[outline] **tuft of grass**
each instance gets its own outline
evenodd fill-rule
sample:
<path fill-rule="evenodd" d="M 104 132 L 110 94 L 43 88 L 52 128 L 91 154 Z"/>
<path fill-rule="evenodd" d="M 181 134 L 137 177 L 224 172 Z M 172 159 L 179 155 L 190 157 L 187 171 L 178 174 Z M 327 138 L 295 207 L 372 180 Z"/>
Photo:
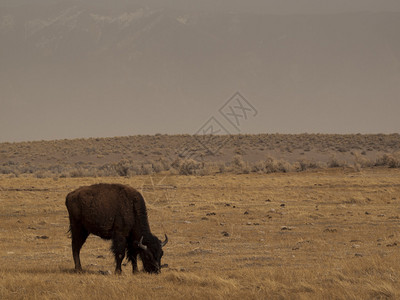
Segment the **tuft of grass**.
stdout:
<path fill-rule="evenodd" d="M 400 152 L 395 152 L 397 153 L 389 154 L 384 154 L 376 160 L 375 166 L 383 166 L 391 168 L 400 168 Z"/>

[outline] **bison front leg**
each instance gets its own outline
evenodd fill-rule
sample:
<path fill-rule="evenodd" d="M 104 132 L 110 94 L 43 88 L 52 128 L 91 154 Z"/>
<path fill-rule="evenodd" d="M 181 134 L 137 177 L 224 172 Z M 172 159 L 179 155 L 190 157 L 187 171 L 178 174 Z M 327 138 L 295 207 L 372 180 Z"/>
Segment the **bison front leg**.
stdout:
<path fill-rule="evenodd" d="M 128 257 L 131 262 L 132 266 L 132 271 L 133 273 L 137 273 L 138 272 L 137 259 L 138 254 L 138 250 L 137 250 L 132 247 L 129 247 L 128 245 Z"/>
<path fill-rule="evenodd" d="M 129 236 L 127 240 L 127 254 L 128 258 L 132 265 L 132 269 L 133 273 L 134 273 L 138 272 L 137 259 L 138 253 L 139 255 L 139 250 L 137 247 L 137 242 L 134 242 L 134 238 L 131 236 Z"/>
<path fill-rule="evenodd" d="M 115 272 L 117 274 L 121 274 L 122 272 L 121 265 L 123 260 L 125 256 L 126 248 L 126 238 L 122 236 L 118 235 L 117 235 L 113 237 L 113 241 L 112 250 L 115 256 L 116 265 Z"/>

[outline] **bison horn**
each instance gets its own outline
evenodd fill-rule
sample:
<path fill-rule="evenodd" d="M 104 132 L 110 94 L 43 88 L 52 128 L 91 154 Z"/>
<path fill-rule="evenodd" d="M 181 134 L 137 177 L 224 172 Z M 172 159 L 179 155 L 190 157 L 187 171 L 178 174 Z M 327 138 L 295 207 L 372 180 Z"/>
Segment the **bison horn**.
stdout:
<path fill-rule="evenodd" d="M 142 249 L 146 251 L 147 250 L 147 246 L 142 244 L 143 240 L 143 236 L 142 236 L 138 244 L 138 246 Z"/>
<path fill-rule="evenodd" d="M 162 248 L 163 247 L 168 243 L 168 238 L 166 234 L 165 235 L 165 239 L 161 244 Z"/>

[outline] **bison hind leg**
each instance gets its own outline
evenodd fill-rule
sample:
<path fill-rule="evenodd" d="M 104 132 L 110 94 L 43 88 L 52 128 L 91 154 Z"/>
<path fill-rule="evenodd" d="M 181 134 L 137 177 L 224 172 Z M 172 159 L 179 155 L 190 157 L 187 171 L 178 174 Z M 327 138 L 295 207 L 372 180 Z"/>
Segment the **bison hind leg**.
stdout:
<path fill-rule="evenodd" d="M 87 238 L 89 234 L 88 232 L 83 226 L 75 224 L 71 224 L 70 229 L 72 237 L 72 248 L 73 256 L 75 267 L 75 271 L 79 272 L 83 271 L 82 270 L 80 259 L 80 251 Z"/>

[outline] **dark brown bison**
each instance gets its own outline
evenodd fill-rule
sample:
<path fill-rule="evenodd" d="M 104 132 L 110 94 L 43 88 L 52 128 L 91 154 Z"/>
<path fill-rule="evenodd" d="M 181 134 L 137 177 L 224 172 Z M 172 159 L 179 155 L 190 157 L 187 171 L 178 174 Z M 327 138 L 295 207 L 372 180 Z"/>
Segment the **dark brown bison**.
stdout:
<path fill-rule="evenodd" d="M 121 273 L 121 264 L 126 254 L 132 264 L 133 272 L 137 272 L 137 255 L 139 255 L 143 263 L 144 271 L 151 273 L 159 273 L 161 268 L 161 258 L 163 255 L 162 247 L 168 242 L 168 238 L 165 234 L 165 241 L 161 242 L 158 238 L 151 233 L 149 225 L 145 203 L 143 197 L 138 191 L 126 185 L 114 184 L 94 184 L 96 185 L 81 187 L 68 194 L 66 198 L 66 206 L 68 210 L 70 222 L 70 229 L 72 236 L 72 249 L 75 266 L 75 271 L 82 271 L 79 254 L 81 248 L 89 234 L 94 234 L 104 239 L 112 240 L 112 250 L 115 256 L 116 264 L 115 273 Z"/>

